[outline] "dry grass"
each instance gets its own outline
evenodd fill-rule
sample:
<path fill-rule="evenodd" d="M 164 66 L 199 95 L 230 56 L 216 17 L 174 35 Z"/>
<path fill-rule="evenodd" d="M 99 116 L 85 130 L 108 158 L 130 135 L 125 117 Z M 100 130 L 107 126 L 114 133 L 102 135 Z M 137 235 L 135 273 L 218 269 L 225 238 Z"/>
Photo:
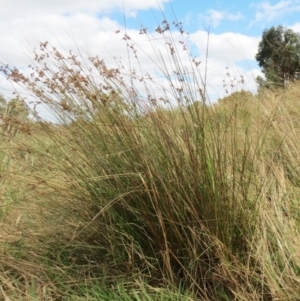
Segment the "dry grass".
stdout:
<path fill-rule="evenodd" d="M 292 85 L 288 90 L 272 92 L 267 90 L 256 96 L 244 92 L 228 97 L 215 106 L 210 106 L 203 92 L 204 88 L 197 70 L 199 62 L 190 57 L 192 77 L 188 76 L 165 20 L 157 30 L 174 43 L 166 46 L 169 51 L 170 65 L 158 66 L 167 80 L 167 88 L 149 77 L 140 78 L 136 73 L 129 73 L 129 82 L 119 68 L 108 68 L 101 59 L 90 57 L 88 68 L 75 55 L 65 56 L 44 42 L 36 56 L 36 66 L 33 77 L 28 77 L 15 68 L 1 68 L 10 79 L 21 84 L 54 114 L 59 122 L 57 125 L 42 122 L 37 113 L 32 111 L 37 120 L 29 134 L 21 133 L 3 140 L 1 160 L 2 199 L 0 237 L 1 255 L 0 260 L 2 289 L 3 295 L 18 300 L 77 300 L 81 297 L 92 300 L 104 292 L 103 301 L 111 292 L 118 293 L 124 300 L 155 299 L 160 291 L 162 300 L 168 300 L 165 287 L 187 300 L 192 297 L 180 295 L 180 291 L 189 291 L 195 300 L 300 300 L 298 287 L 300 279 L 299 234 L 300 165 L 299 146 L 300 112 L 298 108 L 299 85 Z M 133 82 L 143 82 L 147 93 L 143 94 Z M 121 293 L 116 286 L 109 289 L 115 282 L 125 286 Z M 153 86 L 164 93 L 154 93 Z M 179 76 L 172 79 L 174 69 Z"/>

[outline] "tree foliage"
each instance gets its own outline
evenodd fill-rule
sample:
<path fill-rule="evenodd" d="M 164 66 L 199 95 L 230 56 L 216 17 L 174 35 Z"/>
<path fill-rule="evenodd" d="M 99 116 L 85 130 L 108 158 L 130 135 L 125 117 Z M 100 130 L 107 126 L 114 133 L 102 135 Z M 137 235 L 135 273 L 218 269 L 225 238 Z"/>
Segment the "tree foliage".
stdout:
<path fill-rule="evenodd" d="M 22 119 L 22 120 L 27 119 L 29 115 L 29 111 L 25 104 L 21 101 L 18 99 L 12 99 L 7 102 L 4 97 L 0 95 L 0 115 L 2 116 L 4 115 L 11 118 L 15 118 Z"/>
<path fill-rule="evenodd" d="M 16 131 L 20 129 L 23 129 L 24 127 L 23 123 L 28 120 L 29 114 L 29 110 L 25 103 L 18 99 L 12 99 L 8 101 L 1 95 L 0 96 L 0 120 L 1 128 L 6 131 Z"/>
<path fill-rule="evenodd" d="M 262 67 L 262 71 L 265 75 L 267 82 L 275 84 L 283 85 L 284 80 L 293 80 L 297 78 L 297 74 L 300 70 L 300 34 L 290 29 L 285 29 L 282 25 L 264 30 L 258 49 L 258 53 L 256 55 L 256 59 L 258 62 L 260 67 Z"/>

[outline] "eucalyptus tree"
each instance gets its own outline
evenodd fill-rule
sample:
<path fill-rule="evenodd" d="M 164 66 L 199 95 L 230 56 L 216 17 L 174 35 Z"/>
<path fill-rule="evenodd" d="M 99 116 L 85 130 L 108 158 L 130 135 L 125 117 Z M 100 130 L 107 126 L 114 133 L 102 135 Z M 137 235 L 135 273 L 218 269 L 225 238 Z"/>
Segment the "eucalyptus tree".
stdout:
<path fill-rule="evenodd" d="M 300 34 L 284 27 L 280 25 L 279 26 L 264 30 L 261 41 L 259 43 L 258 51 L 256 55 L 256 59 L 264 74 L 268 83 L 279 85 L 283 85 L 287 80 L 290 81 L 297 79 L 298 72 L 300 72 Z M 261 78 L 257 81 L 261 83 Z"/>

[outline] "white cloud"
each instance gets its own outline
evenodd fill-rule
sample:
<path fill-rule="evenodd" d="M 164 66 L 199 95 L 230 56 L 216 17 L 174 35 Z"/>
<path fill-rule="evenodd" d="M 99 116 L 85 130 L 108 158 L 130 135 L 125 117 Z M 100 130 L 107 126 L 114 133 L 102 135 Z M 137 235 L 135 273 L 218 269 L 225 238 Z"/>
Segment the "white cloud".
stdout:
<path fill-rule="evenodd" d="M 97 17 L 97 12 L 115 9 L 122 10 L 122 5 L 129 7 L 131 11 L 153 7 L 164 4 L 167 0 L 116 0 L 112 1 L 96 0 L 86 5 L 86 1 L 80 0 L 55 0 L 51 1 L 27 0 L 24 6 L 24 1 L 18 0 L 12 1 L 4 0 L 3 9 L 0 10 L 0 37 L 2 46 L 0 50 L 0 62 L 9 63 L 25 70 L 32 57 L 32 48 L 39 46 L 39 42 L 49 41 L 50 44 L 66 51 L 71 50 L 75 53 L 81 50 L 81 55 L 85 57 L 89 54 L 97 55 L 109 65 L 116 65 L 113 56 L 121 59 L 124 64 L 128 63 L 126 43 L 122 39 L 124 32 L 124 27 L 108 17 Z M 226 33 L 219 35 L 211 33 L 210 36 L 207 80 L 212 99 L 216 99 L 222 87 L 222 81 L 226 75 L 226 65 L 231 68 L 232 76 L 245 76 L 249 89 L 255 90 L 250 70 L 239 67 L 235 62 L 240 62 L 244 60 L 252 60 L 256 52 L 259 39 L 238 34 Z M 148 72 L 154 74 L 161 75 L 156 64 L 162 67 L 164 62 L 170 67 L 169 72 L 173 72 L 176 68 L 171 67 L 165 41 L 158 33 L 152 32 L 154 47 L 145 35 L 139 35 L 139 30 L 128 28 L 127 33 L 138 46 L 138 55 L 144 73 Z M 199 51 L 202 62 L 200 69 L 204 76 L 204 66 L 207 32 L 199 31 L 190 35 L 189 40 Z M 243 17 L 239 14 L 229 14 L 224 12 L 210 11 L 216 23 L 222 20 L 237 20 Z M 9 95 L 8 91 L 11 89 L 11 84 L 0 73 L 0 94 Z M 183 66 L 190 66 L 189 60 L 181 50 L 180 59 Z M 133 59 L 130 63 L 139 71 L 138 64 Z M 174 33 L 174 40 L 178 42 L 180 38 L 179 33 Z M 166 79 L 162 78 L 160 83 L 162 87 L 167 85 Z M 159 62 L 161 53 L 163 62 Z M 117 29 L 122 31 L 116 35 Z M 254 73 L 260 72 L 255 69 Z"/>
<path fill-rule="evenodd" d="M 212 57 L 217 60 L 225 62 L 236 62 L 244 60 L 253 60 L 257 51 L 260 38 L 258 37 L 251 37 L 244 35 L 236 33 L 232 33 L 227 33 L 218 34 L 210 33 L 209 38 L 209 57 Z M 206 31 L 198 31 L 198 32 L 191 34 L 190 37 L 191 42 L 195 44 L 198 48 L 203 60 L 205 53 L 206 49 L 207 33 Z"/>
<path fill-rule="evenodd" d="M 76 13 L 69 16 L 65 16 L 53 14 L 32 16 L 14 20 L 9 26 L 0 32 L 1 41 L 6 47 L 0 49 L 0 62 L 9 64 L 21 68 L 26 72 L 27 65 L 31 63 L 33 56 L 32 49 L 35 47 L 39 48 L 39 41 L 43 42 L 48 41 L 50 45 L 66 51 L 72 50 L 75 53 L 81 52 L 81 57 L 86 58 L 90 55 L 97 55 L 106 62 L 108 66 L 117 66 L 113 57 L 120 59 L 125 66 L 129 64 L 126 43 L 122 38 L 124 35 L 124 28 L 116 22 L 106 17 L 99 19 L 94 15 L 90 15 L 86 13 Z M 161 71 L 157 71 L 157 64 L 163 65 L 159 63 L 160 55 L 167 59 L 167 52 L 166 41 L 159 34 L 155 32 L 151 34 L 155 47 L 151 46 L 147 36 L 139 34 L 139 30 L 127 28 L 127 34 L 132 38 L 129 42 L 130 45 L 134 43 L 137 45 L 137 53 L 143 69 L 143 76 L 147 73 L 161 75 Z M 0 79 L 0 94 L 7 94 L 11 86 L 7 80 L 1 74 Z M 139 70 L 138 63 L 131 57 L 131 67 Z M 173 38 L 178 41 L 179 37 L 179 33 L 175 33 Z M 120 34 L 115 32 L 120 30 Z"/>
<path fill-rule="evenodd" d="M 296 22 L 293 26 L 289 26 L 289 28 L 296 32 L 300 32 L 300 22 L 297 23 Z"/>
<path fill-rule="evenodd" d="M 246 87 L 243 87 L 252 91 L 256 91 L 255 77 L 261 73 L 258 68 L 251 69 L 250 65 L 244 68 L 240 67 L 239 62 L 242 63 L 249 61 L 249 63 L 254 60 L 260 38 L 247 36 L 240 34 L 230 33 L 216 34 L 210 33 L 209 40 L 208 56 L 207 81 L 210 87 L 210 91 L 212 98 L 219 97 L 219 93 L 223 94 L 224 90 L 222 87 L 223 80 L 228 77 L 226 74 L 229 67 L 230 79 L 237 79 L 243 76 L 246 81 Z M 190 41 L 198 48 L 200 55 L 200 59 L 202 62 L 201 69 L 203 75 L 205 71 L 206 51 L 207 39 L 207 32 L 203 31 L 199 31 L 190 35 Z"/>
<path fill-rule="evenodd" d="M 46 0 L 42 1 L 38 0 L 26 0 L 26 4 L 24 0 L 1 0 L 0 20 L 7 19 L 22 18 L 25 16 L 48 15 L 55 14 L 59 15 L 66 14 L 71 14 L 79 12 L 94 14 L 105 12 L 117 9 L 122 11 L 124 6 L 126 11 L 142 10 L 153 8 L 162 8 L 164 3 L 169 2 L 166 0 L 112 0 L 108 1 L 104 0 L 95 0 L 91 1 L 79 0 Z"/>
<path fill-rule="evenodd" d="M 272 5 L 268 2 L 262 2 L 256 5 L 255 6 L 258 11 L 255 15 L 255 20 L 251 23 L 258 22 L 263 22 L 267 21 L 269 22 L 280 17 L 281 16 L 292 12 L 299 11 L 300 11 L 300 5 L 299 7 L 298 1 L 286 0 L 282 0 L 277 3 L 273 5 Z"/>
<path fill-rule="evenodd" d="M 76 43 L 81 47 L 97 45 L 102 42 L 98 40 L 102 32 L 108 32 L 116 29 L 120 25 L 107 17 L 103 17 L 103 13 L 105 14 L 115 10 L 122 12 L 124 7 L 125 13 L 129 15 L 134 14 L 136 10 L 144 10 L 152 8 L 163 8 L 164 3 L 168 2 L 168 0 L 112 0 L 108 1 L 102 0 L 95 0 L 87 2 L 86 0 L 47 0 L 43 1 L 37 0 L 2 0 L 0 12 L 0 37 L 2 46 L 0 50 L 0 62 L 7 61 L 11 63 L 18 64 L 24 62 L 24 55 L 28 55 L 26 48 L 30 49 L 38 44 L 39 41 L 50 40 L 63 45 L 63 47 L 68 48 Z M 102 16 L 101 20 L 98 15 Z M 110 45 L 106 42 L 106 46 Z"/>
<path fill-rule="evenodd" d="M 239 12 L 235 14 L 231 14 L 225 11 L 219 11 L 211 9 L 204 15 L 200 15 L 201 18 L 206 18 L 204 19 L 212 25 L 212 26 L 217 27 L 220 23 L 222 20 L 237 21 L 243 19 L 243 15 Z"/>

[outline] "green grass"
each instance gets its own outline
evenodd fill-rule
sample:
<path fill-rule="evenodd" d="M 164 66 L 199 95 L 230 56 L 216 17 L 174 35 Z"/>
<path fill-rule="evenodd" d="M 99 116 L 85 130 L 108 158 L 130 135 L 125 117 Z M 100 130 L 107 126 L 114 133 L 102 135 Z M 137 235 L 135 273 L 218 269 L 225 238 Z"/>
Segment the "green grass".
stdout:
<path fill-rule="evenodd" d="M 212 107 L 202 93 L 203 87 L 197 69 L 198 65 L 191 60 L 192 79 L 187 76 L 173 41 L 175 51 L 170 52 L 171 65 L 158 66 L 164 74 L 169 86 L 163 101 L 150 88 L 162 89 L 161 82 L 149 81 L 148 97 L 135 89 L 136 85 L 124 81 L 118 69 L 111 69 L 96 58 L 90 58 L 92 69 L 87 69 L 74 58 L 57 57 L 49 45 L 40 49 L 62 75 L 58 81 L 56 74 L 48 70 L 45 77 L 40 78 L 41 71 L 35 74 L 40 79 L 23 77 L 20 71 L 14 71 L 10 79 L 22 84 L 57 116 L 58 124 L 48 124 L 38 119 L 30 125 L 31 130 L 12 136 L 3 131 L 1 162 L 1 195 L 0 260 L 2 292 L 13 300 L 255 300 L 300 300 L 298 287 L 300 278 L 299 236 L 300 164 L 299 144 L 300 112 L 298 108 L 299 86 L 295 85 L 284 91 L 263 91 L 258 95 L 240 92 L 222 100 Z M 186 80 L 171 79 L 172 69 L 182 75 Z M 140 99 L 144 95 L 146 105 L 139 107 Z M 36 63 L 38 68 L 44 69 L 42 61 Z M 67 93 L 67 87 L 73 87 L 73 93 Z M 133 82 L 136 76 L 129 72 Z M 160 102 L 170 103 L 168 108 Z"/>

